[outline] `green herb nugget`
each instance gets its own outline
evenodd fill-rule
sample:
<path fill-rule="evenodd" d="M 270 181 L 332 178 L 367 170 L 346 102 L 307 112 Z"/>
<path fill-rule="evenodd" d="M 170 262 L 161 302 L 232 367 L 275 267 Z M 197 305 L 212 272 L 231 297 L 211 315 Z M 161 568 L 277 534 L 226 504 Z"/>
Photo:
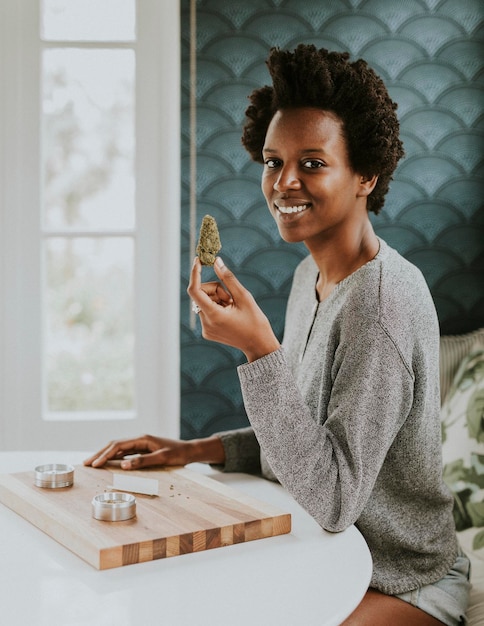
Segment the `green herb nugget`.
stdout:
<path fill-rule="evenodd" d="M 200 230 L 199 241 L 196 250 L 202 265 L 206 265 L 213 266 L 216 256 L 222 247 L 219 233 L 216 221 L 211 215 L 205 215 L 202 221 Z"/>

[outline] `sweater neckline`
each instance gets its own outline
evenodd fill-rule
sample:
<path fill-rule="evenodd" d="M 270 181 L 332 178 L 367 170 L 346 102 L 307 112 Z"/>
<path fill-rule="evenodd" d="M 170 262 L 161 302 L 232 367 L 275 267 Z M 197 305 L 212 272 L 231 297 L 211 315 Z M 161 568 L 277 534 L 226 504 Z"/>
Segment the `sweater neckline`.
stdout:
<path fill-rule="evenodd" d="M 315 263 L 314 265 L 316 270 L 315 277 L 313 283 L 313 300 L 316 305 L 317 306 L 330 301 L 333 297 L 347 285 L 353 281 L 356 275 L 376 261 L 380 261 L 387 247 L 384 241 L 377 236 L 379 244 L 379 249 L 374 257 L 362 265 L 335 285 L 333 289 L 327 297 L 322 300 L 319 300 L 316 286 L 319 278 L 319 271 Z"/>

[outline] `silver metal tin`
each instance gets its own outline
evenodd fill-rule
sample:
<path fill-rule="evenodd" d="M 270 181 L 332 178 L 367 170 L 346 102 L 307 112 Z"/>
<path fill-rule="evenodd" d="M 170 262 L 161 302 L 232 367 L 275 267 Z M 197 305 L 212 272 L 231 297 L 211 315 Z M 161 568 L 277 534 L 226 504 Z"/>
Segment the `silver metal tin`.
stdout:
<path fill-rule="evenodd" d="M 107 492 L 96 496 L 92 499 L 92 516 L 96 519 L 103 521 L 126 521 L 136 516 L 136 499 L 131 493 Z"/>
<path fill-rule="evenodd" d="M 74 480 L 74 467 L 70 465 L 58 464 L 47 464 L 38 466 L 35 469 L 35 474 L 34 485 L 43 488 L 60 488 L 73 486 Z"/>

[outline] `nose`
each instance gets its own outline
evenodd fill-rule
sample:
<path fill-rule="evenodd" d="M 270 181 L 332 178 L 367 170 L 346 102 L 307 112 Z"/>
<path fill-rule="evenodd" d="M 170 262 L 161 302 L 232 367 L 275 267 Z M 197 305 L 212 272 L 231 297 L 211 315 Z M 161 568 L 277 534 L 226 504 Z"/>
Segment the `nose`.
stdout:
<path fill-rule="evenodd" d="M 289 189 L 299 189 L 301 185 L 299 178 L 297 174 L 297 169 L 293 166 L 286 164 L 280 168 L 277 178 L 274 182 L 274 189 L 279 192 L 283 192 Z"/>

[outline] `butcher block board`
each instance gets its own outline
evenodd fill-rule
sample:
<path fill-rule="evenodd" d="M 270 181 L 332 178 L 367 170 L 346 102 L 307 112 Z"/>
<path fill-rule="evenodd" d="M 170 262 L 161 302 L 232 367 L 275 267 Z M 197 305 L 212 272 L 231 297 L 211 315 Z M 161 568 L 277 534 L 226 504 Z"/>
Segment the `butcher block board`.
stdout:
<path fill-rule="evenodd" d="M 204 475 L 185 468 L 130 471 L 129 475 L 159 479 L 159 496 L 136 495 L 136 517 L 130 520 L 113 522 L 96 520 L 92 516 L 91 502 L 93 497 L 111 489 L 115 469 L 96 469 L 80 465 L 75 467 L 73 486 L 59 489 L 40 488 L 34 485 L 35 471 L 0 475 L 0 501 L 54 539 L 96 568 L 101 570 L 205 550 L 288 533 L 291 529 L 291 515 L 243 494 Z"/>

